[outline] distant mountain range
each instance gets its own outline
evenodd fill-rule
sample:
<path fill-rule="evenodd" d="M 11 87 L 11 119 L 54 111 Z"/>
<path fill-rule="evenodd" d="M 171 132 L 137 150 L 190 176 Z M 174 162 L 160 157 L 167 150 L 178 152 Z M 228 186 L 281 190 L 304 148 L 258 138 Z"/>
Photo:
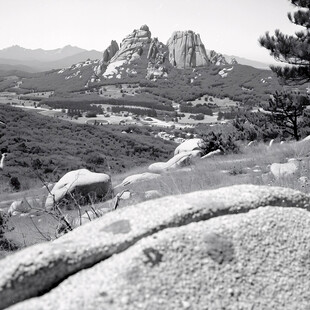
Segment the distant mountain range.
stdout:
<path fill-rule="evenodd" d="M 88 59 L 93 60 L 102 59 L 102 52 L 94 50 L 87 50 L 77 47 L 69 45 L 65 46 L 66 47 L 51 50 L 37 49 L 27 49 L 17 45 L 15 45 L 10 47 L 0 50 L 0 70 L 10 71 L 11 70 L 19 70 L 27 72 L 40 72 L 68 67 L 74 64 L 85 61 Z M 265 63 L 247 59 L 236 56 L 222 55 L 230 62 L 233 58 L 240 64 L 246 65 L 261 69 L 268 69 L 269 65 Z M 207 52 L 211 52 L 208 49 Z"/>
<path fill-rule="evenodd" d="M 15 45 L 10 47 L 0 50 L 0 69 L 5 70 L 20 70 L 28 72 L 40 72 L 67 67 L 79 62 L 85 61 L 88 59 L 93 60 L 102 58 L 102 52 L 91 50 L 89 51 L 81 48 L 68 45 L 62 48 L 52 50 L 36 49 L 28 49 Z"/>

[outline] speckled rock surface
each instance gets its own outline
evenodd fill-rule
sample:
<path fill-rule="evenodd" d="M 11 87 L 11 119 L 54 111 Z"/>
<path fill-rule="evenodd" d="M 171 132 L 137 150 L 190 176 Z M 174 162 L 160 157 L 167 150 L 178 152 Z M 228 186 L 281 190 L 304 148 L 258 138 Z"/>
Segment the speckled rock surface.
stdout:
<path fill-rule="evenodd" d="M 200 67 L 207 66 L 209 63 L 205 47 L 201 40 L 200 35 L 190 30 L 186 31 L 175 31 L 170 38 L 167 43 L 169 51 L 169 60 L 172 65 L 178 68 L 183 68 Z"/>
<path fill-rule="evenodd" d="M 1 260 L 0 295 L 1 308 L 16 304 L 12 309 L 215 309 L 306 309 L 310 301 L 309 278 L 310 272 L 309 265 L 310 233 L 309 199 L 307 195 L 289 189 L 243 185 L 208 191 L 202 191 L 178 196 L 166 197 L 116 211 L 77 229 L 53 242 L 32 247 Z"/>

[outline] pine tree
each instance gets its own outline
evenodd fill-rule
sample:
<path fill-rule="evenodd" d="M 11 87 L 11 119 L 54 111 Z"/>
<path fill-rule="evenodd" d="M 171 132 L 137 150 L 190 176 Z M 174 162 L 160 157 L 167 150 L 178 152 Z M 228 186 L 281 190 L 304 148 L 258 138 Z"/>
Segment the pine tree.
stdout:
<path fill-rule="evenodd" d="M 281 67 L 279 66 L 271 66 L 272 69 L 282 81 L 287 81 L 291 80 L 297 82 L 306 82 L 310 81 L 310 0 L 288 0 L 296 7 L 300 9 L 293 13 L 288 13 L 288 17 L 291 22 L 305 28 L 305 30 L 296 32 L 295 35 L 289 35 L 283 34 L 280 30 L 276 30 L 272 37 L 267 31 L 265 35 L 259 38 L 259 43 L 264 47 L 270 51 L 270 55 L 274 57 L 278 61 L 289 64 L 290 66 Z"/>
<path fill-rule="evenodd" d="M 270 99 L 268 109 L 272 114 L 273 121 L 288 134 L 294 137 L 298 141 L 300 138 L 300 124 L 303 120 L 304 108 L 308 102 L 307 98 L 297 93 L 288 93 L 284 92 L 282 93 L 276 92 Z"/>
<path fill-rule="evenodd" d="M 298 10 L 293 13 L 288 13 L 288 17 L 291 22 L 305 28 L 303 31 L 298 31 L 293 35 L 285 35 L 280 30 L 276 30 L 274 35 L 270 36 L 269 32 L 266 32 L 265 36 L 259 38 L 259 43 L 264 47 L 270 51 L 270 55 L 274 57 L 276 60 L 289 65 L 284 67 L 278 66 L 273 66 L 269 67 L 276 73 L 282 83 L 286 83 L 292 81 L 295 83 L 304 83 L 310 81 L 310 0 L 289 0 Z M 277 92 L 269 99 L 269 105 L 264 108 L 272 113 L 272 120 L 285 132 L 293 136 L 296 140 L 300 140 L 300 127 L 303 122 L 305 107 L 310 104 L 309 96 L 303 96 L 298 93 L 289 93 L 285 91 L 281 93 Z"/>

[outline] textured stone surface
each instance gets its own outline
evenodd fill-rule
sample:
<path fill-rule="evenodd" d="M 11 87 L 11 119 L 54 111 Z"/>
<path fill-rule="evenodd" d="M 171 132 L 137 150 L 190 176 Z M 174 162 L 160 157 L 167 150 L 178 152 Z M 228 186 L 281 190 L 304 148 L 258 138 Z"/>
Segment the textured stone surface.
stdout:
<path fill-rule="evenodd" d="M 293 175 L 296 173 L 297 173 L 299 167 L 299 163 L 297 160 L 293 160 L 286 163 L 275 163 L 271 164 L 270 169 L 270 171 L 275 178 L 278 179 L 288 177 Z"/>
<path fill-rule="evenodd" d="M 198 67 L 205 66 L 209 64 L 209 60 L 204 46 L 201 40 L 200 35 L 193 32 L 194 31 L 188 30 L 190 31 L 177 31 L 173 33 L 167 44 L 169 51 L 169 60 L 172 65 L 178 68 L 185 68 Z"/>
<path fill-rule="evenodd" d="M 100 308 L 123 309 L 200 309 L 204 307 L 215 309 L 264 309 L 268 308 L 305 309 L 310 297 L 307 281 L 309 277 L 309 213 L 309 196 L 286 188 L 241 185 L 215 190 L 203 191 L 177 196 L 166 197 L 121 209 L 83 226 L 52 242 L 31 247 L 1 260 L 0 295 L 1 309 L 29 298 L 12 309 L 93 309 Z M 281 208 L 254 209 L 267 206 L 276 206 Z"/>
<path fill-rule="evenodd" d="M 44 296 L 33 299 L 17 305 L 14 309 L 168 309 L 308 309 L 310 295 L 308 282 L 310 273 L 309 267 L 310 236 L 310 216 L 308 211 L 298 209 L 267 207 L 251 211 L 246 214 L 226 216 L 184 226 L 180 228 L 170 228 L 157 233 L 138 242 L 129 249 L 67 279 L 55 289 Z M 64 298 L 64 292 L 73 292 L 69 296 Z"/>
<path fill-rule="evenodd" d="M 119 49 L 119 47 L 116 41 L 112 40 L 110 45 L 109 46 L 103 53 L 103 62 L 106 63 L 110 61 Z"/>
<path fill-rule="evenodd" d="M 140 29 L 136 29 L 130 34 L 125 38 L 123 40 L 120 46 L 120 48 L 111 60 L 111 62 L 122 61 L 131 60 L 134 55 L 141 55 L 143 51 L 144 45 L 151 42 L 151 33 L 146 25 L 142 25 Z"/>
<path fill-rule="evenodd" d="M 137 174 L 131 175 L 125 178 L 122 182 L 122 183 L 116 186 L 115 185 L 115 189 L 120 187 L 120 188 L 124 187 L 141 182 L 150 181 L 148 180 L 153 180 L 157 179 L 161 177 L 160 175 L 156 173 L 152 173 L 146 172 L 147 173 Z"/>
<path fill-rule="evenodd" d="M 196 150 L 188 151 L 184 151 L 179 153 L 166 162 L 160 162 L 154 163 L 152 164 L 148 167 L 149 171 L 156 173 L 163 173 L 173 169 L 181 168 L 182 167 L 189 166 L 195 159 L 200 158 L 201 158 L 201 152 L 202 151 L 194 149 Z"/>
<path fill-rule="evenodd" d="M 216 65 L 225 65 L 229 64 L 225 57 L 221 54 L 216 52 L 213 50 L 211 50 L 209 56 L 210 62 Z"/>
<path fill-rule="evenodd" d="M 77 193 L 85 197 L 91 194 L 93 198 L 101 198 L 107 196 L 111 191 L 111 179 L 109 175 L 102 173 L 95 173 L 90 171 L 86 169 L 78 169 L 67 173 L 57 182 L 49 194 L 46 200 L 45 208 L 49 210 L 49 209 L 53 208 L 54 204 L 59 202 L 69 193 Z"/>
<path fill-rule="evenodd" d="M 176 155 L 180 153 L 185 152 L 196 150 L 202 150 L 205 146 L 203 139 L 197 138 L 192 138 L 194 139 L 189 139 L 185 141 L 175 148 L 174 155 Z"/>

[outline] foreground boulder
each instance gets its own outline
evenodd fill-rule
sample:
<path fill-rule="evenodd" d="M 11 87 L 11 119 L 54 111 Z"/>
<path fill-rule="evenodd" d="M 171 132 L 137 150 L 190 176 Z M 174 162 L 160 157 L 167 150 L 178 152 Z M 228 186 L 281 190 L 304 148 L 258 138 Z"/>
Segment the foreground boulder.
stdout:
<path fill-rule="evenodd" d="M 109 175 L 102 173 L 95 173 L 90 171 L 86 169 L 80 169 L 69 172 L 62 177 L 55 185 L 51 191 L 48 196 L 44 207 L 48 210 L 52 209 L 55 203 L 59 203 L 64 197 L 68 197 L 71 194 L 78 195 L 86 199 L 91 198 L 92 200 L 101 199 L 105 197 L 108 198 L 111 193 L 112 189 L 111 183 L 111 179 Z"/>
<path fill-rule="evenodd" d="M 309 196 L 297 191 L 285 188 L 248 185 L 240 185 L 208 191 L 201 191 L 183 195 L 160 198 L 118 210 L 81 227 L 52 242 L 30 247 L 0 260 L 1 275 L 0 282 L 0 309 L 13 305 L 10 309 L 187 309 L 305 309 L 309 306 L 310 292 L 308 284 L 310 273 L 309 265 L 310 231 Z"/>

